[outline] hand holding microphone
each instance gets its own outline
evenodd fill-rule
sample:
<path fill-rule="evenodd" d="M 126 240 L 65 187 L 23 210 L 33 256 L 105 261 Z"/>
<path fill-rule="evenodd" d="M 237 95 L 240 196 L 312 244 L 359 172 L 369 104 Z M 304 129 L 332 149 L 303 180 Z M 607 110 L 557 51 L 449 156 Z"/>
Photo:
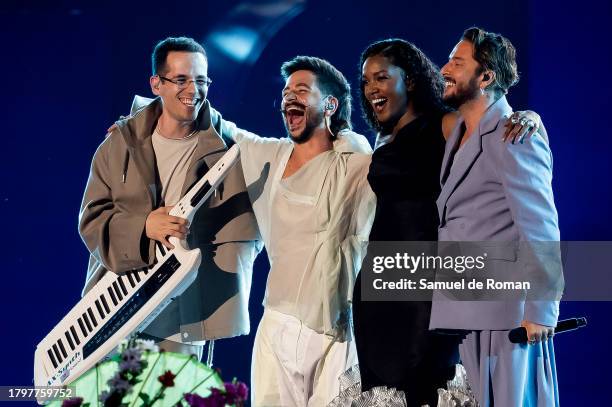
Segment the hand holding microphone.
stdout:
<path fill-rule="evenodd" d="M 587 321 L 585 317 L 580 317 L 578 318 L 572 318 L 564 320 L 558 322 L 556 327 L 554 329 L 554 334 L 560 333 L 577 329 L 583 327 L 587 325 Z M 538 340 L 532 341 L 528 341 L 527 329 L 525 326 L 521 326 L 521 327 L 510 330 L 508 335 L 509 339 L 512 343 L 527 343 L 525 342 L 534 343 Z M 549 338 L 553 335 L 548 335 Z M 532 323 L 527 322 L 528 325 Z M 537 324 L 532 324 L 537 326 Z"/>

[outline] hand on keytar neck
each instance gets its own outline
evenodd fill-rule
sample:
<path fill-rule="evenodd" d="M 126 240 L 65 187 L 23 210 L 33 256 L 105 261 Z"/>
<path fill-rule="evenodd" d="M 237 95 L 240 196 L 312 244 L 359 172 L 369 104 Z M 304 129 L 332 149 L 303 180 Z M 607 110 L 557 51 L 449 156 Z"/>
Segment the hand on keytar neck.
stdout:
<path fill-rule="evenodd" d="M 167 240 L 171 235 L 181 240 L 185 239 L 189 226 L 187 220 L 179 217 L 173 216 L 169 214 L 172 207 L 168 206 L 158 208 L 150 213 L 147 218 L 145 224 L 145 231 L 148 238 L 158 241 L 164 245 L 167 249 L 174 249 L 174 246 Z"/>

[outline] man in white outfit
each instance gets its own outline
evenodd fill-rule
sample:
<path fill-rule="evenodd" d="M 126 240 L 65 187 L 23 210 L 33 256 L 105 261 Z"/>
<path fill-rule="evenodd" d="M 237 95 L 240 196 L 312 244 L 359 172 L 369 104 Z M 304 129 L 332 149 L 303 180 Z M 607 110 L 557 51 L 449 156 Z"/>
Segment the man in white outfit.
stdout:
<path fill-rule="evenodd" d="M 239 129 L 232 122 L 224 121 L 222 131 L 240 145 L 243 171 L 248 193 L 269 258 L 270 267 L 264 302 L 265 311 L 258 328 L 253 351 L 251 378 L 251 401 L 253 406 L 325 406 L 339 394 L 339 376 L 357 362 L 355 347 L 351 337 L 350 304 L 355 278 L 364 257 L 375 208 L 375 196 L 369 186 L 367 179 L 372 150 L 366 138 L 351 131 L 351 101 L 350 86 L 344 76 L 327 61 L 313 57 L 300 56 L 283 64 L 281 72 L 286 82 L 282 94 L 282 111 L 288 138 L 267 138 Z"/>
<path fill-rule="evenodd" d="M 357 363 L 354 343 L 350 335 L 350 302 L 355 277 L 363 259 L 375 208 L 375 198 L 367 181 L 371 150 L 366 138 L 350 131 L 350 87 L 344 76 L 327 61 L 317 58 L 300 56 L 283 64 L 281 72 L 286 82 L 283 91 L 282 113 L 288 136 L 284 138 L 263 138 L 236 128 L 228 132 L 241 147 L 241 160 L 248 191 L 269 258 L 270 267 L 264 302 L 265 310 L 256 335 L 252 361 L 252 405 L 257 406 L 325 406 L 338 395 L 339 387 L 338 377 L 348 368 Z"/>

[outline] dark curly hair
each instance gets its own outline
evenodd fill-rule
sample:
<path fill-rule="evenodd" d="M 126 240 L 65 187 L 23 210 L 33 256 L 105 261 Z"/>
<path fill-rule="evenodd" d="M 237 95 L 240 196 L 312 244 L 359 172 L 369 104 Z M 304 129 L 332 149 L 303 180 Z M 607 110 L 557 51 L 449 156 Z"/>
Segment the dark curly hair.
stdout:
<path fill-rule="evenodd" d="M 338 99 L 338 107 L 335 113 L 331 117 L 330 127 L 333 134 L 337 135 L 339 131 L 346 129 L 351 129 L 351 95 L 350 86 L 343 74 L 327 61 L 320 58 L 308 56 L 298 56 L 283 63 L 281 67 L 281 75 L 285 80 L 293 73 L 300 70 L 306 70 L 312 72 L 316 77 L 317 83 L 323 92 L 332 95 Z"/>
<path fill-rule="evenodd" d="M 495 72 L 495 80 L 489 87 L 500 96 L 507 93 L 509 88 L 514 85 L 519 81 L 519 76 L 516 61 L 516 50 L 510 41 L 506 38 L 499 34 L 488 32 L 477 27 L 472 27 L 464 31 L 462 39 L 472 43 L 474 48 L 473 56 L 480 66 L 477 75 L 486 70 Z"/>
<path fill-rule="evenodd" d="M 368 46 L 361 55 L 359 67 L 360 73 L 366 59 L 372 56 L 379 55 L 386 57 L 392 64 L 401 68 L 406 74 L 413 87 L 410 97 L 414 104 L 414 108 L 416 112 L 428 114 L 443 113 L 449 111 L 442 101 L 442 96 L 444 89 L 444 82 L 439 69 L 422 51 L 413 44 L 405 40 L 392 38 L 375 42 Z M 374 112 L 364 92 L 364 82 L 359 77 L 360 89 L 359 96 L 364 119 L 374 129 L 381 130 L 381 126 L 376 119 Z"/>

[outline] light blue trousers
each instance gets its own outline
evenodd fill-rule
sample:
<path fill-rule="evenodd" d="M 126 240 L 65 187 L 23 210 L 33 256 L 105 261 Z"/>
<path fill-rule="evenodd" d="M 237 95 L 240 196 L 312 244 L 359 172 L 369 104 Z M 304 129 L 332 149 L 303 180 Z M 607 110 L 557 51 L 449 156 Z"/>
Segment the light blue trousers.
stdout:
<path fill-rule="evenodd" d="M 508 331 L 472 331 L 466 338 L 460 346 L 460 355 L 471 387 L 481 407 L 559 407 L 559 399 L 553 339 L 532 345 L 526 344 L 512 344 L 508 338 Z"/>

